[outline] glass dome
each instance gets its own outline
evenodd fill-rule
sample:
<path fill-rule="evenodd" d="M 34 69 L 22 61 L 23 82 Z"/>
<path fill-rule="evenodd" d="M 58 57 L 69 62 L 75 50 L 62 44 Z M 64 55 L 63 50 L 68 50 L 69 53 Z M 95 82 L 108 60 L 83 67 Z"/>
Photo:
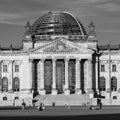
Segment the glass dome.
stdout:
<path fill-rule="evenodd" d="M 82 24 L 71 14 L 67 12 L 47 12 L 49 13 L 45 14 L 34 22 L 31 28 L 31 31 L 32 35 L 83 35 L 81 36 L 87 35 L 87 34 Z"/>

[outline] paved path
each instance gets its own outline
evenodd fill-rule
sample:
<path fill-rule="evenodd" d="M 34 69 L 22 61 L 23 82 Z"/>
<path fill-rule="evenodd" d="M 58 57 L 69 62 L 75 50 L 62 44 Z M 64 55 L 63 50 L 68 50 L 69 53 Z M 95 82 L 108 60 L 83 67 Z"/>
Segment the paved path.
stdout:
<path fill-rule="evenodd" d="M 111 120 L 111 116 L 113 119 L 113 115 L 115 119 L 115 117 L 119 117 L 120 119 L 120 106 L 103 106 L 102 110 L 90 110 L 89 107 L 73 107 L 75 106 L 70 107 L 70 110 L 68 107 L 64 107 L 65 106 L 61 107 L 46 107 L 44 111 L 40 111 L 37 109 L 29 109 L 21 110 L 23 109 L 13 110 L 0 110 L 0 118 L 14 119 L 15 118 L 19 119 L 20 117 L 23 120 L 29 120 L 27 119 L 31 120 L 33 118 L 34 120 L 42 118 L 42 120 L 48 118 L 46 119 L 51 119 L 53 120 L 55 118 L 63 119 L 64 118 L 69 118 L 73 117 L 74 119 L 72 120 L 80 118 L 80 120 L 88 120 L 92 119 L 92 120 L 96 119 L 94 120 L 99 120 L 104 118 L 108 119 L 109 118 Z"/>

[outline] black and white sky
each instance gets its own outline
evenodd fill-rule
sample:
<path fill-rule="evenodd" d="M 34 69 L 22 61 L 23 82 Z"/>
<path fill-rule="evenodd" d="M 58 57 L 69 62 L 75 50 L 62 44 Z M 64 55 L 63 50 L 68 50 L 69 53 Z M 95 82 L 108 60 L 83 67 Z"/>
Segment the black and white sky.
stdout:
<path fill-rule="evenodd" d="M 120 44 L 120 0 L 0 0 L 0 44 L 3 46 L 8 46 L 13 43 L 13 46 L 21 46 L 21 41 L 22 41 L 25 29 L 24 27 L 27 21 L 29 20 L 31 24 L 38 18 L 45 13 L 49 11 L 66 11 L 71 13 L 76 17 L 79 19 L 86 29 L 88 32 L 88 26 L 91 21 L 93 21 L 96 27 L 95 32 L 96 30 L 97 38 L 100 44 L 107 44 L 111 41 L 111 44 Z"/>

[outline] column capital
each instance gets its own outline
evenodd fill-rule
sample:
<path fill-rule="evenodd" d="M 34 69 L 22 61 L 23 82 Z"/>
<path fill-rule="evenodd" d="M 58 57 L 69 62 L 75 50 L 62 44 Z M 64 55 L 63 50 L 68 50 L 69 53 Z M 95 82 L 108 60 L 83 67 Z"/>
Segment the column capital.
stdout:
<path fill-rule="evenodd" d="M 69 60 L 69 58 L 65 58 L 65 62 L 68 62 Z"/>
<path fill-rule="evenodd" d="M 10 60 L 10 64 L 11 63 L 15 62 L 15 60 Z"/>
<path fill-rule="evenodd" d="M 41 62 L 44 62 L 45 60 L 45 58 L 40 59 Z"/>
<path fill-rule="evenodd" d="M 29 62 L 33 62 L 33 59 L 29 59 Z"/>
<path fill-rule="evenodd" d="M 92 62 L 92 58 L 86 60 L 89 62 Z"/>
<path fill-rule="evenodd" d="M 80 62 L 81 60 L 81 58 L 76 58 L 76 62 Z"/>
<path fill-rule="evenodd" d="M 37 64 L 40 64 L 41 60 L 39 60 Z"/>
<path fill-rule="evenodd" d="M 57 61 L 57 58 L 52 58 L 52 61 L 55 62 Z"/>
<path fill-rule="evenodd" d="M 0 60 L 0 63 L 4 62 L 2 61 L 4 60 Z"/>

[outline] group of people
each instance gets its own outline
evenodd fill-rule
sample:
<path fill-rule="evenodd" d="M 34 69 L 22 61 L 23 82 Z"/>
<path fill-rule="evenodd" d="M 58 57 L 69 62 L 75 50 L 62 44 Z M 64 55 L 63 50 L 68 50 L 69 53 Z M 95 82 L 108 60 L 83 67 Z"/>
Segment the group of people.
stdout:
<path fill-rule="evenodd" d="M 97 106 L 99 106 L 99 109 L 102 109 L 102 104 L 101 99 L 98 98 L 97 101 Z"/>
<path fill-rule="evenodd" d="M 41 104 L 38 106 L 39 111 L 43 111 L 45 109 L 45 105 L 43 103 L 39 103 Z"/>
<path fill-rule="evenodd" d="M 97 101 L 97 107 L 93 106 L 90 106 L 90 110 L 97 109 L 98 110 L 102 109 L 102 103 L 100 98 L 98 98 Z"/>
<path fill-rule="evenodd" d="M 22 105 L 22 109 L 25 109 L 26 104 L 23 100 Z"/>

